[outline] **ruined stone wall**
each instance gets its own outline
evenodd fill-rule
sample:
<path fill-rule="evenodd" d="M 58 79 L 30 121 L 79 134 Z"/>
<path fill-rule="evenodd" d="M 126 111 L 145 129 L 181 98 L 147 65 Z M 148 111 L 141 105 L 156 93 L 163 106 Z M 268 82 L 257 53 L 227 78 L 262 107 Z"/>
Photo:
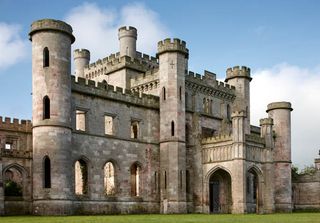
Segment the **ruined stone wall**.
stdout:
<path fill-rule="evenodd" d="M 31 129 L 32 125 L 30 121 L 6 118 L 3 120 L 0 115 L 0 152 L 1 156 L 0 165 L 0 170 L 2 174 L 0 176 L 0 214 L 27 214 L 31 213 L 32 203 L 32 134 Z M 18 183 L 18 184 L 22 189 L 22 196 L 14 196 L 5 194 L 5 188 L 8 183 L 8 180 L 12 180 Z M 18 174 L 15 176 L 9 176 L 14 173 Z"/>

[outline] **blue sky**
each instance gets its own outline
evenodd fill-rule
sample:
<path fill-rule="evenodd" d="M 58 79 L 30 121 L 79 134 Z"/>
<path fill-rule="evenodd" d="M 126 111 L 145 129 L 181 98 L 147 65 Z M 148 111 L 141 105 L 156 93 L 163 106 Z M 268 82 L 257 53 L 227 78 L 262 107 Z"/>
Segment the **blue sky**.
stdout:
<path fill-rule="evenodd" d="M 74 47 L 88 47 L 94 59 L 106 56 L 118 49 L 116 31 L 120 25 L 135 25 L 138 29 L 138 49 L 154 56 L 157 41 L 167 37 L 177 37 L 185 40 L 190 51 L 189 69 L 195 72 L 202 73 L 204 69 L 217 73 L 218 78 L 223 80 L 226 68 L 236 65 L 246 65 L 252 69 L 251 95 L 252 123 L 258 125 L 259 118 L 266 117 L 265 109 L 268 102 L 283 100 L 291 101 L 294 109 L 292 116 L 292 150 L 293 162 L 300 166 L 312 164 L 320 145 L 319 138 L 320 114 L 320 32 L 319 28 L 320 18 L 320 1 L 310 0 L 255 1 L 251 0 L 225 1 L 171 1 L 167 0 L 157 1 L 126 1 L 122 0 L 106 1 L 87 1 L 57 0 L 53 1 L 35 0 L 0 0 L 0 79 L 1 83 L 0 94 L 0 116 L 4 116 L 31 119 L 31 46 L 27 35 L 32 21 L 44 18 L 53 18 L 67 21 L 72 25 L 77 39 Z"/>

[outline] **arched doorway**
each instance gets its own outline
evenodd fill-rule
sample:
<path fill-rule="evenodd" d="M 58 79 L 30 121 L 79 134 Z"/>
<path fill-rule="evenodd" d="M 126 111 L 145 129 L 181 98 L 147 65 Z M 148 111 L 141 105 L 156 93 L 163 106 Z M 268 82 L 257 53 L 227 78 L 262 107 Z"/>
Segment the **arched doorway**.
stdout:
<path fill-rule="evenodd" d="M 259 213 L 259 203 L 260 201 L 259 197 L 260 195 L 259 178 L 257 171 L 253 168 L 251 168 L 247 171 L 246 182 L 246 191 L 247 197 L 246 195 L 247 203 L 247 212 L 250 213 Z"/>
<path fill-rule="evenodd" d="M 231 211 L 232 202 L 231 187 L 231 178 L 230 174 L 226 171 L 222 169 L 219 169 L 212 173 L 209 180 L 209 207 L 210 213 L 230 213 Z"/>

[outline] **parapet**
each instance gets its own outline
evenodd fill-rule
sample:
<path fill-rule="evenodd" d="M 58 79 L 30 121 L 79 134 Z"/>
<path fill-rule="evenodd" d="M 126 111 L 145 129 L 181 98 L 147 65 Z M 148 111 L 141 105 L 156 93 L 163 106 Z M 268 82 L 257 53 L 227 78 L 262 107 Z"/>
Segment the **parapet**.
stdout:
<path fill-rule="evenodd" d="M 32 35 L 38 32 L 43 31 L 49 31 L 60 32 L 65 34 L 69 36 L 71 40 L 71 44 L 72 43 L 75 41 L 75 38 L 72 33 L 73 32 L 72 27 L 68 24 L 64 22 L 59 20 L 49 19 L 41 19 L 43 20 L 38 20 L 32 23 L 31 28 L 31 30 L 29 34 L 29 38 L 32 42 Z"/>
<path fill-rule="evenodd" d="M 118 29 L 118 38 L 120 39 L 124 37 L 132 37 L 136 39 L 137 39 L 137 30 L 136 28 L 131 26 L 127 27 L 128 26 L 123 26 Z"/>
<path fill-rule="evenodd" d="M 166 39 L 158 42 L 158 50 L 157 57 L 162 54 L 168 52 L 178 52 L 184 54 L 187 59 L 189 55 L 189 51 L 186 47 L 186 42 L 179 39 L 175 38 L 172 40 L 169 38 Z"/>
<path fill-rule="evenodd" d="M 287 109 L 291 111 L 293 110 L 291 106 L 291 103 L 290 102 L 286 102 L 282 101 L 284 102 L 275 102 L 268 104 L 266 112 L 268 113 L 269 111 L 277 109 Z"/>
<path fill-rule="evenodd" d="M 202 144 L 206 144 L 215 143 L 221 142 L 232 141 L 232 134 L 220 134 L 215 136 L 204 138 L 202 140 Z"/>
<path fill-rule="evenodd" d="M 271 118 L 262 118 L 264 119 L 260 119 L 260 126 L 267 125 L 273 125 L 273 119 Z"/>
<path fill-rule="evenodd" d="M 13 118 L 11 122 L 11 118 L 7 117 L 3 120 L 2 116 L 0 116 L 0 129 L 3 130 L 15 131 L 26 132 L 30 132 L 31 134 L 32 128 L 32 124 L 30 120 L 21 120 L 14 118 Z"/>
<path fill-rule="evenodd" d="M 250 82 L 253 79 L 250 76 L 250 68 L 246 67 L 247 66 L 243 66 L 240 68 L 239 66 L 235 66 L 232 68 L 228 68 L 226 72 L 226 78 L 225 80 L 226 82 L 231 79 L 236 78 L 245 78 L 249 79 Z"/>
<path fill-rule="evenodd" d="M 108 84 L 104 82 L 96 82 L 92 80 L 87 80 L 83 78 L 79 77 L 76 80 L 75 76 L 71 76 L 72 78 L 72 91 L 77 93 L 89 95 L 101 98 L 110 99 L 110 100 L 119 101 L 138 106 L 146 107 L 152 109 L 159 109 L 159 98 L 158 96 L 143 94 L 139 95 L 139 92 L 132 92 L 131 90 L 125 89 Z"/>
<path fill-rule="evenodd" d="M 90 62 L 90 51 L 86 49 L 78 49 L 74 50 L 74 55 L 73 53 L 74 59 L 81 58 L 85 58 L 89 60 Z"/>

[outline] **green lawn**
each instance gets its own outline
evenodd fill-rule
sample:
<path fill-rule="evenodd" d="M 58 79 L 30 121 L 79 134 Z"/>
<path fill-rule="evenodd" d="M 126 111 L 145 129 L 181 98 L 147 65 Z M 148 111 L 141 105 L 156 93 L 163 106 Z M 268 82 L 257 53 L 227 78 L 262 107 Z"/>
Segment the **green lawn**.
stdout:
<path fill-rule="evenodd" d="M 145 223 L 143 222 L 150 223 L 180 223 L 184 222 L 204 223 L 208 222 L 213 223 L 320 223 L 320 213 L 294 213 L 292 214 L 281 214 L 259 215 L 252 214 L 246 215 L 211 215 L 199 214 L 177 215 L 117 215 L 95 216 L 77 216 L 49 217 L 45 216 L 41 217 L 35 216 L 21 216 L 0 217 L 0 223 L 63 223 Z"/>

